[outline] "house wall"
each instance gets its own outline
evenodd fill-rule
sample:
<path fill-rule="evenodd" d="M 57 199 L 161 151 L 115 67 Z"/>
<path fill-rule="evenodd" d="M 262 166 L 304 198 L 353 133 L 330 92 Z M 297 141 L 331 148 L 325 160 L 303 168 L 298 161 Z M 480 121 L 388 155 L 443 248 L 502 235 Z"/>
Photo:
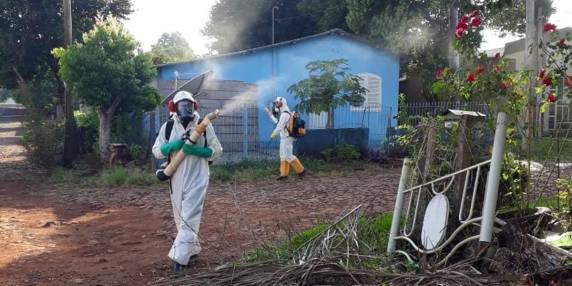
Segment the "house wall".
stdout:
<path fill-rule="evenodd" d="M 268 137 L 273 127 L 273 123 L 269 120 L 262 120 L 268 116 L 264 112 L 263 107 L 268 106 L 271 100 L 276 96 L 284 96 L 292 109 L 297 103 L 293 96 L 287 92 L 289 86 L 309 76 L 305 67 L 307 63 L 313 60 L 329 60 L 343 58 L 347 60 L 353 74 L 368 73 L 378 75 L 382 81 L 382 90 L 379 104 L 385 107 L 368 115 L 370 126 L 374 127 L 377 120 L 386 123 L 391 116 L 390 112 L 396 113 L 398 100 L 399 66 L 398 58 L 386 52 L 336 34 L 331 34 L 326 36 L 305 40 L 287 45 L 242 54 L 226 56 L 160 67 L 158 74 L 159 80 L 172 80 L 176 70 L 182 78 L 188 78 L 209 70 L 213 71 L 213 78 L 219 80 L 236 80 L 258 85 L 259 95 L 258 102 L 260 123 L 259 130 L 260 139 Z M 364 122 L 364 113 L 363 109 L 346 112 L 336 120 L 335 128 L 356 127 Z M 385 130 L 377 130 L 370 128 L 370 139 L 374 142 L 382 141 L 385 136 Z M 396 120 L 391 119 L 393 126 Z"/>

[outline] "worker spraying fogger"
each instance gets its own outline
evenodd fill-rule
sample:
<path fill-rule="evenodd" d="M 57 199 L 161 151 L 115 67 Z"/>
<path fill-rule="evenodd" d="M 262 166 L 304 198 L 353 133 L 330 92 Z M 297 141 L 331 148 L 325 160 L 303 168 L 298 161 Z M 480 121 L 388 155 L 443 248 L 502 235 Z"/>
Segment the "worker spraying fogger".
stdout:
<path fill-rule="evenodd" d="M 222 155 L 223 150 L 210 121 L 218 117 L 218 112 L 211 113 L 201 120 L 197 110 L 197 102 L 191 93 L 184 91 L 180 91 L 175 95 L 173 102 L 176 111 L 170 120 L 163 124 L 153 147 L 153 154 L 158 159 L 169 158 L 167 167 L 156 175 L 163 180 L 170 179 L 170 192 L 175 221 L 178 233 L 168 255 L 175 262 L 175 270 L 179 271 L 190 262 L 201 250 L 198 236 L 204 200 L 209 182 L 209 163 Z"/>
<path fill-rule="evenodd" d="M 293 153 L 293 146 L 295 139 L 305 136 L 305 122 L 299 118 L 298 113 L 290 111 L 285 98 L 281 97 L 277 97 L 272 103 L 272 110 L 265 109 L 269 116 L 276 125 L 276 127 L 271 134 L 271 139 L 273 139 L 280 134 L 280 174 L 277 180 L 284 180 L 289 176 L 290 167 L 301 177 L 306 174 L 306 170 L 300 161 Z"/>

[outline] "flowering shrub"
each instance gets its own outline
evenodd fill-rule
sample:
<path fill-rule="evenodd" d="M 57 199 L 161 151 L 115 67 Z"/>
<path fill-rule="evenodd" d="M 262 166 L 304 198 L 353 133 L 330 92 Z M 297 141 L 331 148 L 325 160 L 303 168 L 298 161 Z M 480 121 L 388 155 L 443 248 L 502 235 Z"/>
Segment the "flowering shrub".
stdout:
<path fill-rule="evenodd" d="M 481 32 L 483 28 L 481 25 L 481 16 L 480 11 L 476 10 L 462 16 L 456 25 L 454 46 L 457 51 L 462 54 L 471 58 L 474 58 L 477 54 L 477 50 L 482 40 Z"/>
<path fill-rule="evenodd" d="M 476 10 L 462 16 L 456 26 L 454 48 L 463 56 L 464 65 L 457 70 L 446 68 L 436 70 L 436 80 L 432 86 L 432 92 L 441 100 L 462 100 L 471 101 L 475 100 L 487 102 L 493 110 L 501 110 L 511 114 L 519 114 L 526 101 L 526 90 L 529 80 L 524 72 L 507 71 L 507 63 L 498 52 L 493 58 L 489 58 L 485 53 L 480 53 L 478 49 L 482 41 L 481 13 Z"/>
<path fill-rule="evenodd" d="M 542 112 L 547 107 L 546 103 L 556 102 L 558 98 L 554 87 L 563 84 L 568 86 L 572 86 L 572 81 L 567 75 L 568 68 L 572 62 L 572 46 L 570 43 L 571 39 L 569 33 L 564 37 L 560 37 L 556 30 L 556 25 L 547 22 L 544 26 L 544 32 L 548 34 L 548 41 L 539 43 L 539 48 L 546 59 L 545 67 L 541 68 L 538 73 L 538 85 L 535 92 L 544 96 L 544 103 L 541 108 Z"/>

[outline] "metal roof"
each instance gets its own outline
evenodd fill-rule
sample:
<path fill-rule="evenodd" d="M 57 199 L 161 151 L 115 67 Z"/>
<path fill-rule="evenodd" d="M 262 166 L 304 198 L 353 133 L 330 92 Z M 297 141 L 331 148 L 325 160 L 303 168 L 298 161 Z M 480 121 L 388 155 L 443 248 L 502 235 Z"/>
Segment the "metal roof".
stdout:
<path fill-rule="evenodd" d="M 352 40 L 366 44 L 376 49 L 382 50 L 393 55 L 395 54 L 382 47 L 380 43 L 378 43 L 364 39 L 353 34 L 347 32 L 341 29 L 336 28 L 328 31 L 317 34 L 311 35 L 290 40 L 281 42 L 275 44 L 258 47 L 224 54 L 209 56 L 197 59 L 186 61 L 162 64 L 155 66 L 157 67 L 161 67 L 181 64 L 197 62 L 205 60 L 213 59 L 231 56 L 248 54 L 267 49 L 272 48 L 295 44 L 299 42 L 335 34 Z"/>
<path fill-rule="evenodd" d="M 475 111 L 458 110 L 454 109 L 449 109 L 442 115 L 446 115 L 451 114 L 455 116 L 463 116 L 482 117 L 486 117 L 486 115 L 482 113 Z"/>

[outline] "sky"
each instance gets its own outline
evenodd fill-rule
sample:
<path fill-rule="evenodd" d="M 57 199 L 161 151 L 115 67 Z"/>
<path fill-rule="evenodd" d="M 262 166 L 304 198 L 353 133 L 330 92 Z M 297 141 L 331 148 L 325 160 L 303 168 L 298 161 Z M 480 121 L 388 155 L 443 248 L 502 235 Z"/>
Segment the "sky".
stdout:
<path fill-rule="evenodd" d="M 201 31 L 205 25 L 209 18 L 211 8 L 218 0 L 133 0 L 134 6 L 134 13 L 130 15 L 129 20 L 126 21 L 126 25 L 129 30 L 142 45 L 145 50 L 149 50 L 151 45 L 155 43 L 162 33 L 169 32 L 180 32 L 186 39 L 196 55 L 203 55 L 207 53 L 210 40 L 207 36 L 202 35 Z M 559 27 L 572 27 L 572 0 L 553 0 L 556 13 L 551 16 L 550 22 L 555 24 Z M 504 47 L 504 43 L 517 39 L 517 36 L 509 35 L 504 37 L 500 37 L 498 32 L 490 30 L 484 30 L 484 40 L 481 49 L 485 50 Z"/>

